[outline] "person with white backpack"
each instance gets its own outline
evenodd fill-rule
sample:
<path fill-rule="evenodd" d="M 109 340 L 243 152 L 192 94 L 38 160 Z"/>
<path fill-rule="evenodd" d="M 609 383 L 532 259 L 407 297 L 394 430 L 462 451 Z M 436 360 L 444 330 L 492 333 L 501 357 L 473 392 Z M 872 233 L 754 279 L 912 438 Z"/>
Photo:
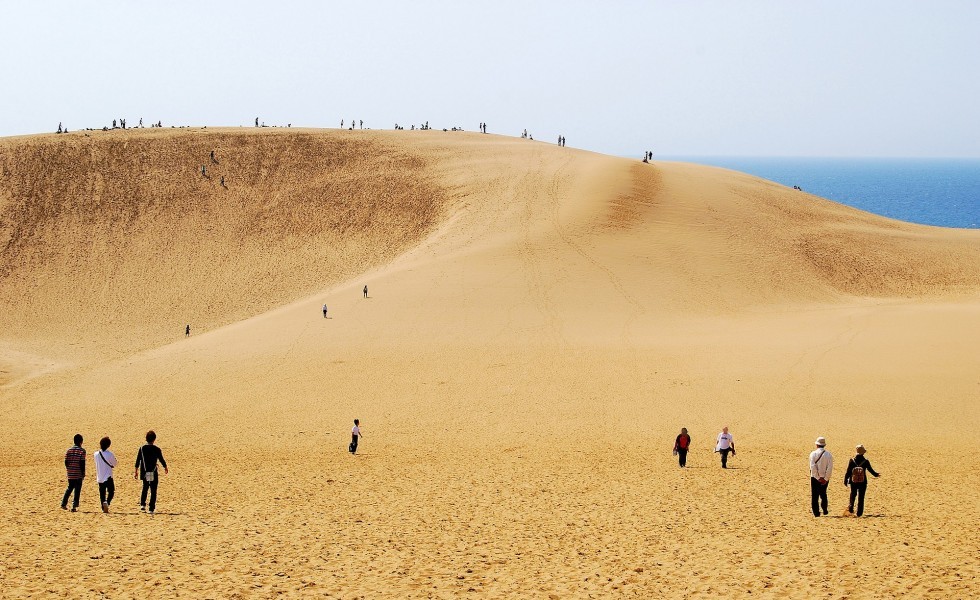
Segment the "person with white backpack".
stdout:
<path fill-rule="evenodd" d="M 865 495 L 868 481 L 867 476 L 868 472 L 876 478 L 881 475 L 875 471 L 865 456 L 866 448 L 860 443 L 856 448 L 856 456 L 849 461 L 844 480 L 845 487 L 850 485 L 850 496 L 848 512 L 854 514 L 855 500 L 857 497 L 857 516 L 859 517 L 863 515 Z"/>

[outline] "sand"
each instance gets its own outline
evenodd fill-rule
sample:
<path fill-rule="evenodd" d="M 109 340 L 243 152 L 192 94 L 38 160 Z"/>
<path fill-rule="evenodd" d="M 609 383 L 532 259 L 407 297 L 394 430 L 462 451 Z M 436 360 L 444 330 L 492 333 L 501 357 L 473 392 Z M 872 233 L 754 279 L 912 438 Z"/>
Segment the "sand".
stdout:
<path fill-rule="evenodd" d="M 980 232 L 919 226 L 877 217 L 741 173 L 680 163 L 631 161 L 527 140 L 459 132 L 208 129 L 73 133 L 0 139 L 0 515 L 0 596 L 7 597 L 573 597 L 966 597 L 978 595 L 980 461 L 975 451 L 980 409 Z M 63 454 L 79 431 L 90 454 L 107 434 L 121 462 L 112 512 L 101 514 L 91 458 L 79 514 L 58 509 L 64 486 Z M 153 428 L 171 469 L 161 480 L 157 515 L 140 514 L 131 467 L 145 430 Z M 829 519 L 810 515 L 807 456 L 821 434 L 835 458 Z M 870 481 L 864 518 L 848 517 L 842 471 L 858 442 L 882 477 Z M 723 471 L 712 445 L 722 425 L 730 425 L 739 453 Z M 688 469 L 679 469 L 670 450 L 681 426 L 694 438 Z M 346 452 L 352 418 L 359 417 L 365 434 L 357 457 Z"/>

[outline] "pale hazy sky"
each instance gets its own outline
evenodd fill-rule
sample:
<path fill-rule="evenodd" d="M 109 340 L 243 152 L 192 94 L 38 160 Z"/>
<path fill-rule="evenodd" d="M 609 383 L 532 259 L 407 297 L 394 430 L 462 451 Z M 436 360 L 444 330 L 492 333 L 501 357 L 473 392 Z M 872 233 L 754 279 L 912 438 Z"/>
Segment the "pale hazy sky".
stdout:
<path fill-rule="evenodd" d="M 213 0 L 155 2 L 30 0 L 3 2 L 0 26 L 0 136 L 51 131 L 61 122 L 72 129 L 108 125 L 113 118 L 199 125 L 251 125 L 256 115 L 268 124 L 337 128 L 341 119 L 363 119 L 366 127 L 385 128 L 429 121 L 433 127 L 474 129 L 485 120 L 491 133 L 518 134 L 525 127 L 539 140 L 553 141 L 561 132 L 570 145 L 612 154 L 637 155 L 648 149 L 659 155 L 980 156 L 980 1 L 789 0 L 563 1 L 326 2 L 291 0 L 260 2 Z"/>

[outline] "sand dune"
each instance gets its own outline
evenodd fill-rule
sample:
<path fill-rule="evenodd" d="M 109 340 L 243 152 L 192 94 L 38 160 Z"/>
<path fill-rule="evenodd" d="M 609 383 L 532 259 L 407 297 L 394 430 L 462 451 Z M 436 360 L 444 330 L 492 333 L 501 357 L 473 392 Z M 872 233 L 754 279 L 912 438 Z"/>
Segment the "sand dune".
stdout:
<path fill-rule="evenodd" d="M 924 227 L 881 218 L 739 173 L 679 163 L 647 164 L 517 139 L 466 133 L 211 129 L 94 132 L 0 140 L 0 499 L 5 517 L 0 595 L 267 597 L 272 595 L 553 597 L 620 596 L 964 597 L 977 594 L 979 462 L 973 452 L 980 413 L 980 232 Z M 87 479 L 81 515 L 56 509 L 63 487 L 62 453 L 79 430 L 90 452 L 106 433 L 125 462 L 133 460 L 144 431 L 153 427 L 171 465 L 151 528 L 135 507 L 137 485 L 119 468 L 119 507 L 102 516 L 94 482 Z M 853 445 L 864 442 L 883 477 L 870 483 L 867 518 L 818 520 L 809 515 L 806 456 L 816 435 L 828 435 L 840 478 Z M 732 470 L 721 471 L 710 448 L 723 424 L 731 425 L 740 451 Z M 681 425 L 695 437 L 690 470 L 678 470 L 669 451 Z M 360 416 L 366 432 L 361 456 L 346 455 L 349 421 Z M 835 480 L 830 497 L 835 518 L 846 506 L 845 489 Z"/>

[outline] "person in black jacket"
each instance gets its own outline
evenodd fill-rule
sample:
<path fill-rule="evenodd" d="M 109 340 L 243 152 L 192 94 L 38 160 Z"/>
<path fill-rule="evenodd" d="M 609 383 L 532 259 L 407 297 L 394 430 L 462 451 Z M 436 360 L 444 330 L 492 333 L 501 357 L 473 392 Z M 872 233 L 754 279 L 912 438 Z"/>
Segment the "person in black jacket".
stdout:
<path fill-rule="evenodd" d="M 135 465 L 134 478 L 141 479 L 143 483 L 140 504 L 142 512 L 146 510 L 147 491 L 150 492 L 149 514 L 154 514 L 155 510 L 159 477 L 157 463 L 164 467 L 164 473 L 169 473 L 166 462 L 160 449 L 154 445 L 156 434 L 151 430 L 146 433 L 147 444 L 141 447 L 137 455 Z"/>
<path fill-rule="evenodd" d="M 855 496 L 858 500 L 857 509 L 857 517 L 863 516 L 865 494 L 867 487 L 867 474 L 869 473 L 877 478 L 881 475 L 874 471 L 870 463 L 864 455 L 867 451 L 863 445 L 858 445 L 856 448 L 857 455 L 849 461 L 845 474 L 844 485 L 851 487 L 848 512 L 853 514 L 854 510 Z M 854 471 L 857 468 L 862 470 L 856 475 Z"/>

